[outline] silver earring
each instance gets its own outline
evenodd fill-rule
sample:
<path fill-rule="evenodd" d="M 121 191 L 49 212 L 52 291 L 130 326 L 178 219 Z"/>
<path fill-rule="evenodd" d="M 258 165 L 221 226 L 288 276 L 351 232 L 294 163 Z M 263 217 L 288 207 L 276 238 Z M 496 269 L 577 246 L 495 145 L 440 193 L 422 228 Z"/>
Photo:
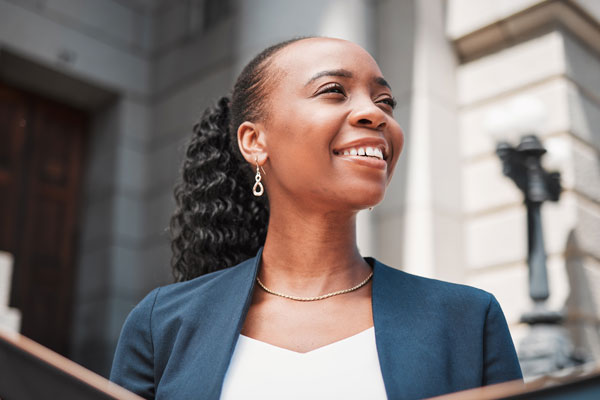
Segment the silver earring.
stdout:
<path fill-rule="evenodd" d="M 262 196 L 264 192 L 264 188 L 261 182 L 262 177 L 261 176 L 258 163 L 258 158 L 256 158 L 256 168 L 255 183 L 253 187 L 253 194 L 257 197 L 258 197 Z"/>

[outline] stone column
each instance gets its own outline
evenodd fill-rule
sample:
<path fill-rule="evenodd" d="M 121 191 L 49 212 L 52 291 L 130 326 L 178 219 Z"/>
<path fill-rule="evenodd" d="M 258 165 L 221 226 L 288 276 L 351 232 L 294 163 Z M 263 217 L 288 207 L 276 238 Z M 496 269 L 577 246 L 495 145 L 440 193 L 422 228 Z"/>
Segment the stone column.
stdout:
<path fill-rule="evenodd" d="M 376 231 L 377 255 L 386 263 L 420 275 L 431 276 L 454 280 L 460 279 L 462 268 L 460 181 L 455 96 L 455 56 L 451 45 L 445 36 L 445 21 L 444 2 L 437 0 L 415 1 L 388 1 L 377 2 L 377 55 L 384 73 L 389 79 L 398 102 L 396 117 L 405 131 L 405 148 L 385 200 L 376 211 Z"/>

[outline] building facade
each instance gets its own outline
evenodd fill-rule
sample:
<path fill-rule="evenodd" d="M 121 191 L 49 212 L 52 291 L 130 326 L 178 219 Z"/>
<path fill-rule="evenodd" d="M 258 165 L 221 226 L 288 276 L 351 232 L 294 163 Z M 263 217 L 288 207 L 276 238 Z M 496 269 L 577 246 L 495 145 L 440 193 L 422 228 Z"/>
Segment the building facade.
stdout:
<path fill-rule="evenodd" d="M 494 153 L 494 116 L 501 110 L 519 111 L 514 99 L 533 98 L 546 114 L 534 131 L 554 154 L 565 186 L 559 203 L 544 204 L 543 215 L 551 292 L 549 307 L 566 311 L 571 340 L 592 360 L 600 356 L 600 5 L 588 0 L 310 0 L 306 1 L 252 0 L 0 0 L 0 82 L 12 90 L 42 97 L 80 111 L 86 116 L 86 147 L 75 237 L 72 295 L 69 301 L 68 356 L 94 370 L 107 375 L 122 323 L 133 306 L 153 287 L 172 282 L 167 227 L 174 206 L 172 191 L 186 139 L 202 110 L 231 89 L 233 81 L 246 62 L 265 46 L 296 36 L 318 35 L 344 38 L 358 43 L 374 54 L 399 103 L 395 115 L 406 133 L 405 148 L 385 200 L 371 212 L 360 212 L 358 239 L 362 253 L 412 273 L 476 286 L 494 293 L 502 305 L 517 344 L 527 333 L 527 327 L 519 323 L 520 315 L 532 306 L 527 293 L 527 244 L 525 211 L 520 193 L 502 173 L 501 163 Z"/>

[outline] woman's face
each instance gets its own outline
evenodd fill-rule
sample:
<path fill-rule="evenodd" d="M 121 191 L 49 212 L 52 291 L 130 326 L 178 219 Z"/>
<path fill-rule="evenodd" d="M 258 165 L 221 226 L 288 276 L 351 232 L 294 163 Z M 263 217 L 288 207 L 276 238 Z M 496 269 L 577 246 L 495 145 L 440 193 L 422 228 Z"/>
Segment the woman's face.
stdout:
<path fill-rule="evenodd" d="M 288 46 L 275 55 L 270 70 L 274 79 L 268 90 L 267 115 L 261 126 L 265 133 L 268 158 L 265 166 L 267 173 L 265 180 L 272 208 L 284 198 L 314 209 L 357 211 L 377 204 L 381 201 L 403 146 L 403 131 L 393 117 L 394 102 L 391 91 L 374 59 L 361 46 L 342 40 L 315 38 L 298 41 Z"/>

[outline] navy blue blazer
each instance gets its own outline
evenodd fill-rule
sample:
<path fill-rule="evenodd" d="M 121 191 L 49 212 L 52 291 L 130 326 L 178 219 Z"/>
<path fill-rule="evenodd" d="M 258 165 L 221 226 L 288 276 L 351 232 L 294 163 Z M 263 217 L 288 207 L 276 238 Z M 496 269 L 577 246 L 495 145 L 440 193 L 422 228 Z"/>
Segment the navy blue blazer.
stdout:
<path fill-rule="evenodd" d="M 494 296 L 480 289 L 415 276 L 389 267 L 373 259 L 367 259 L 373 268 L 372 303 L 377 350 L 388 399 L 418 399 L 510 380 L 523 378 L 503 313 Z M 205 275 L 192 280 L 155 289 L 134 308 L 124 324 L 115 355 L 110 380 L 146 398 L 167 399 L 219 399 L 226 371 L 250 304 L 261 255 L 260 250 L 256 256 L 236 266 Z"/>

